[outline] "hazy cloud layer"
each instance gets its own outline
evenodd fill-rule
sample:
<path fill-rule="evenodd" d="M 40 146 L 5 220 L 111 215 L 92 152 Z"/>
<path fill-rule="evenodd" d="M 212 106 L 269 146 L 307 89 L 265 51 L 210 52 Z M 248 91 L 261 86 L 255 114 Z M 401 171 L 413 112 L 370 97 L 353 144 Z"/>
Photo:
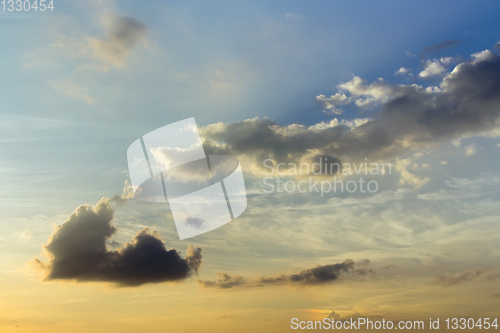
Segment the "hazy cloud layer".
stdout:
<path fill-rule="evenodd" d="M 426 87 L 417 84 L 407 85 L 396 85 L 380 80 L 369 83 L 358 77 L 338 86 L 339 91 L 330 97 L 321 95 L 317 98 L 325 107 L 328 112 L 338 114 L 345 105 L 376 110 L 370 119 L 359 119 L 351 121 L 339 121 L 335 118 L 330 122 L 322 122 L 310 127 L 295 124 L 286 126 L 279 125 L 270 119 L 250 119 L 230 124 L 220 123 L 209 125 L 200 130 L 205 139 L 204 146 L 208 153 L 226 153 L 239 156 L 242 161 L 246 161 L 247 170 L 261 172 L 266 170 L 263 166 L 263 161 L 269 158 L 276 161 L 297 163 L 306 161 L 313 162 L 319 156 L 329 156 L 343 162 L 356 163 L 367 158 L 371 161 L 387 160 L 420 148 L 468 136 L 479 135 L 499 128 L 500 102 L 500 56 L 492 51 L 486 50 L 472 55 L 470 60 L 458 64 L 450 73 L 444 74 L 438 85 Z M 451 62 L 451 57 L 438 60 L 440 66 Z M 436 76 L 440 70 L 431 72 Z"/>
<path fill-rule="evenodd" d="M 375 272 L 371 269 L 365 267 L 370 263 L 365 261 L 357 264 L 353 261 L 349 259 L 341 263 L 327 265 L 306 269 L 294 274 L 280 274 L 275 276 L 265 277 L 261 277 L 253 279 L 248 279 L 242 276 L 229 274 L 224 272 L 217 274 L 217 280 L 197 280 L 200 284 L 206 287 L 225 289 L 237 287 L 260 287 L 282 285 L 288 284 L 295 285 L 321 285 L 333 282 L 338 279 L 341 274 L 353 273 L 360 275 L 364 275 Z"/>
<path fill-rule="evenodd" d="M 174 249 L 167 250 L 164 243 L 156 232 L 152 232 L 147 228 L 137 233 L 131 242 L 126 243 L 123 247 L 110 251 L 106 246 L 117 229 L 112 224 L 114 211 L 108 199 L 103 198 L 93 207 L 82 205 L 75 210 L 64 224 L 57 227 L 44 248 L 51 260 L 46 263 L 38 259 L 34 259 L 47 273 L 46 280 L 98 281 L 109 282 L 122 286 L 137 286 L 147 283 L 156 283 L 166 281 L 182 280 L 197 272 L 201 264 L 201 249 L 189 246 L 186 258 L 181 258 L 180 253 Z"/>
<path fill-rule="evenodd" d="M 57 92 L 68 97 L 84 101 L 89 104 L 96 104 L 95 92 L 93 88 L 95 82 L 90 79 L 89 73 L 98 72 L 107 72 L 112 69 L 124 68 L 133 51 L 148 45 L 147 37 L 148 29 L 139 21 L 130 17 L 120 17 L 110 13 L 114 10 L 110 9 L 96 15 L 93 19 L 102 23 L 102 36 L 95 35 L 95 27 L 92 28 L 92 32 L 86 31 L 76 31 L 74 26 L 62 23 L 56 24 L 57 38 L 51 45 L 51 50 L 56 50 L 58 54 L 50 55 L 50 57 L 55 57 L 58 67 L 73 60 L 73 70 L 64 72 L 64 76 L 51 75 L 46 82 Z"/>
<path fill-rule="evenodd" d="M 146 39 L 147 28 L 140 22 L 130 17 L 115 17 L 110 20 L 108 31 L 104 39 L 88 38 L 89 45 L 96 51 L 95 56 L 105 61 L 118 67 L 122 65 L 124 60 L 132 49 L 142 42 L 144 43 Z"/>
<path fill-rule="evenodd" d="M 122 67 L 130 53 L 141 46 L 146 46 L 148 30 L 145 25 L 133 18 L 129 17 L 121 17 L 107 14 L 96 17 L 102 23 L 103 33 L 102 37 L 91 35 L 87 32 L 81 32 L 82 37 L 74 34 L 68 35 L 64 29 L 68 27 L 60 27 L 61 31 L 56 42 L 52 46 L 61 52 L 67 57 L 80 60 L 80 64 L 76 67 L 80 70 L 87 69 L 102 71 L 107 71 L 113 67 Z"/>
<path fill-rule="evenodd" d="M 349 315 L 345 315 L 343 316 L 336 312 L 337 311 L 332 311 L 328 316 L 327 318 L 332 319 L 336 321 L 350 321 L 351 319 L 356 320 L 360 318 L 381 319 L 385 317 L 378 315 L 374 315 L 366 316 L 358 312 L 353 313 Z"/>
<path fill-rule="evenodd" d="M 438 284 L 447 287 L 459 284 L 467 281 L 478 280 L 484 281 L 491 280 L 495 280 L 500 278 L 500 271 L 498 268 L 486 267 L 481 269 L 465 271 L 460 273 L 447 275 L 438 276 L 435 281 L 437 285 Z"/>
<path fill-rule="evenodd" d="M 456 39 L 457 40 L 447 40 L 440 43 L 434 44 L 423 49 L 427 52 L 430 53 L 431 53 L 440 51 L 444 49 L 452 47 L 460 43 L 460 40 Z"/>

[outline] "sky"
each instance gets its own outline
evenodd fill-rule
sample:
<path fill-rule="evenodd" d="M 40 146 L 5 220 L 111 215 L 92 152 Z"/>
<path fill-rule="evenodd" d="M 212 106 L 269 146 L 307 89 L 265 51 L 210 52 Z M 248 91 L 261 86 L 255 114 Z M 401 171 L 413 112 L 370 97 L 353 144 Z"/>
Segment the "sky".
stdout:
<path fill-rule="evenodd" d="M 54 0 L 54 11 L 0 12 L 0 330 L 7 332 L 137 332 L 291 332 L 291 318 L 303 320 L 366 318 L 396 321 L 456 318 L 500 318 L 499 166 L 500 138 L 500 2 L 496 1 L 246 1 L 89 1 L 81 2 Z M 169 204 L 145 202 L 133 197 L 126 151 L 135 140 L 158 128 L 193 116 L 206 154 L 232 155 L 239 159 L 246 185 L 247 207 L 242 215 L 218 229 L 180 241 Z M 332 168 L 316 172 L 327 161 Z"/>

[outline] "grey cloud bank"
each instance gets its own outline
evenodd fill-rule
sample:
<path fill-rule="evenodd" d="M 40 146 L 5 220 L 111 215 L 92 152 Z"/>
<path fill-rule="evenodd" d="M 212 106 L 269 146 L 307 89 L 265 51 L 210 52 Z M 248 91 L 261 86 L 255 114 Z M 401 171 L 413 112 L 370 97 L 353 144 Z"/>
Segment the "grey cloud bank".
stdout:
<path fill-rule="evenodd" d="M 439 85 L 424 87 L 418 84 L 406 85 L 393 85 L 381 79 L 370 84 L 356 76 L 350 81 L 339 85 L 339 91 L 330 97 L 318 96 L 318 101 L 324 104 L 326 110 L 336 109 L 336 113 L 341 113 L 340 107 L 351 104 L 361 109 L 375 109 L 370 118 L 341 121 L 335 119 L 308 127 L 296 124 L 288 125 L 280 125 L 268 118 L 260 119 L 256 118 L 234 123 L 218 123 L 206 126 L 201 131 L 206 151 L 214 154 L 221 153 L 237 155 L 242 161 L 246 161 L 246 171 L 264 172 L 262 161 L 269 159 L 285 163 L 313 162 L 321 155 L 344 162 L 357 163 L 367 158 L 373 161 L 390 160 L 402 154 L 412 152 L 418 149 L 465 137 L 486 134 L 500 127 L 500 56 L 490 49 L 472 55 L 469 60 L 461 62 L 450 73 L 443 73 Z"/>

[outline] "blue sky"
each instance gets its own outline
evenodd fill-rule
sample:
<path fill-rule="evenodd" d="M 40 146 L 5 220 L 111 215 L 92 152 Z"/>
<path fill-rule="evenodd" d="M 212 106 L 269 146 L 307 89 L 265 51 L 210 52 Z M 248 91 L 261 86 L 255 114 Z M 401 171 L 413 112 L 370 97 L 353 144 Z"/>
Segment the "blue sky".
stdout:
<path fill-rule="evenodd" d="M 257 116 L 268 116 L 281 123 L 313 124 L 327 118 L 313 101 L 317 94 L 328 94 L 340 81 L 348 81 L 354 73 L 370 81 L 382 76 L 389 81 L 400 66 L 419 67 L 421 58 L 408 56 L 407 52 L 415 56 L 436 57 L 443 54 L 467 56 L 472 51 L 497 42 L 496 14 L 499 4 L 495 1 L 460 1 L 451 6 L 447 3 L 383 1 L 339 2 L 253 2 L 223 3 L 193 2 L 189 4 L 154 2 L 142 7 L 135 2 L 124 1 L 114 6 L 122 15 L 129 15 L 145 23 L 149 31 L 148 47 L 134 51 L 123 70 L 111 69 L 105 73 L 77 70 L 82 59 L 67 57 L 54 44 L 68 32 L 81 37 L 102 37 L 106 32 L 98 18 L 105 10 L 91 3 L 79 5 L 61 2 L 59 10 L 63 15 L 47 13 L 22 20 L 2 19 L 3 66 L 2 95 L 20 97 L 16 99 L 3 99 L 5 113 L 82 120 L 96 114 L 107 116 L 106 121 L 125 123 L 132 118 L 134 122 L 150 126 L 158 121 L 166 123 L 180 119 L 186 112 L 196 117 L 201 125 L 219 121 L 234 121 Z M 92 85 L 87 94 L 97 101 L 92 106 L 77 100 L 48 98 L 55 93 L 48 82 L 69 82 L 83 89 Z M 458 38 L 461 42 L 450 49 L 430 55 L 425 53 L 424 47 Z M 218 80 L 232 86 L 232 90 L 213 95 L 206 93 L 211 80 Z M 144 109 L 148 110 L 147 117 L 137 115 Z M 32 34 L 35 29 L 46 33 Z"/>
<path fill-rule="evenodd" d="M 2 53 L 0 100 L 2 123 L 2 142 L 4 198 L 9 216 L 16 216 L 10 205 L 23 196 L 37 212 L 38 192 L 54 188 L 54 197 L 47 195 L 41 199 L 74 206 L 75 201 L 85 201 L 117 192 L 121 188 L 126 169 L 125 151 L 129 144 L 139 136 L 163 124 L 194 116 L 200 126 L 218 122 L 234 122 L 256 117 L 269 117 L 281 125 L 294 124 L 311 125 L 338 117 L 323 113 L 323 105 L 315 101 L 315 96 L 334 94 L 338 84 L 351 80 L 355 74 L 370 82 L 382 77 L 387 82 L 410 84 L 433 85 L 440 79 L 394 76 L 399 67 L 408 67 L 418 74 L 426 60 L 447 56 L 468 58 L 470 54 L 490 47 L 497 42 L 499 31 L 496 14 L 500 5 L 497 1 L 460 1 L 452 3 L 383 1 L 336 2 L 328 1 L 309 3 L 299 1 L 265 2 L 151 2 L 146 6 L 133 1 L 95 1 L 86 3 L 59 2 L 54 13 L 2 13 L 0 41 Z M 146 37 L 118 61 L 100 58 L 86 50 L 88 39 L 105 39 L 109 29 L 106 17 L 111 14 L 119 16 L 132 16 L 147 28 Z M 369 118 L 370 112 L 348 107 L 338 119 Z M 446 41 L 458 41 L 454 45 L 436 52 L 426 52 L 425 48 Z M 62 190 L 73 199 L 71 203 L 59 200 Z"/>
<path fill-rule="evenodd" d="M 458 1 L 451 4 L 443 2 L 358 1 L 354 2 L 322 1 L 311 3 L 298 1 L 248 2 L 190 2 L 148 2 L 147 6 L 132 1 L 83 3 L 59 2 L 55 13 L 23 14 L 2 14 L 0 42 L 2 53 L 0 92 L 2 113 L 7 125 L 10 121 L 6 115 L 63 120 L 75 123 L 77 133 L 62 126 L 43 131 L 44 140 L 52 140 L 50 144 L 25 142 L 39 122 L 35 120 L 10 131 L 4 131 L 5 139 L 16 139 L 16 149 L 6 149 L 5 154 L 25 165 L 28 161 L 15 151 L 24 150 L 26 157 L 35 153 L 41 166 L 68 160 L 68 155 L 55 154 L 49 160 L 51 144 L 56 141 L 61 148 L 71 146 L 82 151 L 93 150 L 98 157 L 92 164 L 99 166 L 124 165 L 123 151 L 128 142 L 157 125 L 195 116 L 199 125 L 267 116 L 282 124 L 297 123 L 307 125 L 331 119 L 314 100 L 318 94 L 332 94 L 337 84 L 348 81 L 356 74 L 369 81 L 382 77 L 386 80 L 405 82 L 405 78 L 393 77 L 399 67 L 419 68 L 423 59 L 446 55 L 467 57 L 472 52 L 489 47 L 497 41 L 499 29 L 496 22 L 500 4 L 496 1 Z M 122 68 L 111 67 L 105 72 L 79 67 L 93 64 L 93 60 L 75 54 L 76 40 L 90 37 L 103 38 L 106 33 L 101 17 L 110 11 L 133 17 L 144 23 L 148 30 L 148 41 L 129 54 Z M 461 40 L 451 48 L 430 54 L 423 48 L 448 40 Z M 342 114 L 344 120 L 359 117 L 355 111 Z M 105 148 L 106 156 L 96 154 L 108 142 L 114 151 Z M 90 105 L 81 95 L 86 95 L 94 101 Z M 70 132 L 76 142 L 64 139 Z M 103 132 L 112 137 L 100 138 Z M 58 46 L 62 41 L 68 45 Z"/>

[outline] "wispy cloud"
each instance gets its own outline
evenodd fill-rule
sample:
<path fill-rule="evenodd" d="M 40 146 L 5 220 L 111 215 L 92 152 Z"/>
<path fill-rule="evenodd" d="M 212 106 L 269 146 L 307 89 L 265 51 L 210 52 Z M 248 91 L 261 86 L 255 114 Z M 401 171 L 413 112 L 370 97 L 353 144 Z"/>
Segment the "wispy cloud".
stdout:
<path fill-rule="evenodd" d="M 302 20 L 304 18 L 303 15 L 302 15 L 288 12 L 286 13 L 285 14 L 285 18 L 292 20 Z"/>
<path fill-rule="evenodd" d="M 479 280 L 483 281 L 500 279 L 500 269 L 496 268 L 489 267 L 485 267 L 479 269 L 466 271 L 455 274 L 443 275 L 439 276 L 435 279 L 435 283 L 447 287 L 452 286 L 463 283 L 468 281 Z"/>
<path fill-rule="evenodd" d="M 429 53 L 439 52 L 440 51 L 445 49 L 450 48 L 460 43 L 460 40 L 456 39 L 454 40 L 448 40 L 438 43 L 432 45 L 424 48 L 425 51 Z"/>
<path fill-rule="evenodd" d="M 125 60 L 131 51 L 136 47 L 142 43 L 144 45 L 146 38 L 147 29 L 142 23 L 135 19 L 130 17 L 115 17 L 110 19 L 107 25 L 108 30 L 105 37 L 103 39 L 93 38 L 86 38 L 89 45 L 94 51 L 93 56 L 106 64 L 118 67 L 123 66 Z"/>
<path fill-rule="evenodd" d="M 226 289 L 238 287 L 260 287 L 284 285 L 287 284 L 300 286 L 315 285 L 322 285 L 330 283 L 338 279 L 341 274 L 353 273 L 357 275 L 364 275 L 374 273 L 373 269 L 367 268 L 368 260 L 363 261 L 357 264 L 353 261 L 349 259 L 341 263 L 319 266 L 313 268 L 305 269 L 297 273 L 291 274 L 283 274 L 267 277 L 260 277 L 253 279 L 248 279 L 242 276 L 229 274 L 224 272 L 218 274 L 217 280 L 198 280 L 199 283 L 205 287 L 210 287 L 215 288 Z"/>
<path fill-rule="evenodd" d="M 123 67 L 128 57 L 133 50 L 141 46 L 147 45 L 147 36 L 148 30 L 145 25 L 133 18 L 129 17 L 120 17 L 106 14 L 100 19 L 104 29 L 103 37 L 87 36 L 83 33 L 84 36 L 70 35 L 64 32 L 60 32 L 58 40 L 51 47 L 60 50 L 66 57 L 80 60 L 79 69 L 89 69 L 101 71 L 107 71 L 113 68 L 118 68 Z"/>

